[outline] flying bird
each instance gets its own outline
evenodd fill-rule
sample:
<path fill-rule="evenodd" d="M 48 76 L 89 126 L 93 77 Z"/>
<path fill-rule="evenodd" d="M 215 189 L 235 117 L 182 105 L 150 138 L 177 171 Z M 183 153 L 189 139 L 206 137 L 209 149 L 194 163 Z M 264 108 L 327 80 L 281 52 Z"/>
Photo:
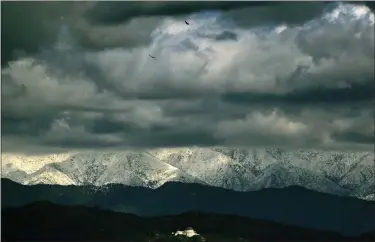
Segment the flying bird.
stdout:
<path fill-rule="evenodd" d="M 150 57 L 154 59 L 156 59 L 156 57 L 152 56 L 149 54 Z"/>
<path fill-rule="evenodd" d="M 188 25 L 191 25 L 186 21 L 184 22 Z"/>

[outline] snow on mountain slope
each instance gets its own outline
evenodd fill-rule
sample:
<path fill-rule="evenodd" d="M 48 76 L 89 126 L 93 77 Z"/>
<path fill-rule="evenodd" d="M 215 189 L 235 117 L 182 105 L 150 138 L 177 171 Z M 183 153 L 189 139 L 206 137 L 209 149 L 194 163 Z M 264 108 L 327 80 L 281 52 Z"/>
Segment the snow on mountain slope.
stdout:
<path fill-rule="evenodd" d="M 369 198 L 374 197 L 375 193 L 375 181 L 374 183 L 375 172 L 374 157 L 370 155 L 361 157 L 361 159 L 351 165 L 348 172 L 343 176 L 341 178 L 339 182 L 340 185 L 356 192 L 355 196 L 365 197 Z"/>
<path fill-rule="evenodd" d="M 90 184 L 99 186 L 112 183 L 119 183 L 134 186 L 144 186 L 154 188 L 158 187 L 168 181 L 179 181 L 205 183 L 193 177 L 168 164 L 161 162 L 151 155 L 145 152 L 141 153 L 131 152 L 84 152 L 70 155 L 66 160 L 58 160 L 56 163 L 48 162 L 52 157 L 45 157 L 39 161 L 45 165 L 38 170 L 32 173 L 21 172 L 20 174 L 14 172 L 15 169 L 10 167 L 11 163 L 2 164 L 2 169 L 7 171 L 1 176 L 25 184 L 31 184 L 42 183 L 68 185 L 68 184 L 81 185 Z M 23 160 L 28 168 L 27 157 L 15 157 L 15 161 Z M 6 159 L 11 160 L 11 156 L 8 155 Z M 62 179 L 64 174 L 66 180 Z M 17 167 L 22 169 L 22 165 Z M 51 174 L 55 174 L 54 178 Z"/>
<path fill-rule="evenodd" d="M 8 154 L 6 153 L 1 155 L 1 157 L 2 167 L 3 167 L 8 164 L 9 164 L 16 169 L 21 170 L 29 174 L 37 171 L 47 164 L 59 162 L 63 161 L 70 157 L 73 153 L 56 154 L 46 155 L 42 155 L 38 156 L 34 155 L 29 156 L 23 155 L 18 155 Z M 7 169 L 3 170 L 3 172 L 7 170 Z"/>
<path fill-rule="evenodd" d="M 276 188 L 281 188 L 297 184 L 306 188 L 317 191 L 339 195 L 350 195 L 350 191 L 336 184 L 323 176 L 302 168 L 280 164 L 276 163 L 268 166 L 263 170 L 262 175 L 258 177 L 252 184 L 250 190 L 258 190 L 266 187 L 267 188 L 273 187 Z"/>
<path fill-rule="evenodd" d="M 27 176 L 26 183 L 27 184 L 51 184 L 70 185 L 76 185 L 76 182 L 72 179 L 66 174 L 60 171 L 54 169 L 48 166 L 44 166 L 44 167 L 36 172 L 31 174 Z"/>
<path fill-rule="evenodd" d="M 188 149 L 184 149 L 180 149 L 156 150 L 150 151 L 156 157 L 163 161 L 176 167 L 204 181 L 210 185 L 215 186 L 238 190 L 247 190 L 246 187 L 256 176 L 248 168 L 233 160 L 229 157 L 223 154 L 221 154 L 212 149 L 196 148 Z"/>
<path fill-rule="evenodd" d="M 50 184 L 71 185 L 76 184 L 67 175 L 61 172 L 54 170 L 49 169 L 42 173 L 41 171 L 46 165 L 51 164 L 58 162 L 64 161 L 72 155 L 71 153 L 66 153 L 66 154 L 34 156 L 15 155 L 7 154 L 2 154 L 2 177 L 11 179 L 19 183 L 24 184 L 34 184 L 41 183 Z"/>
<path fill-rule="evenodd" d="M 295 175 L 304 172 L 303 179 L 296 184 L 308 188 L 319 191 L 323 191 L 331 193 L 330 190 L 339 188 L 333 188 L 330 184 L 336 184 L 345 190 L 340 189 L 344 194 L 349 189 L 353 195 L 360 197 L 366 196 L 375 192 L 374 186 L 375 182 L 374 165 L 374 153 L 366 152 L 353 152 L 313 151 L 286 151 L 279 149 L 260 149 L 256 150 L 226 149 L 219 149 L 219 152 L 230 153 L 230 157 L 243 163 L 253 163 L 253 170 L 257 173 L 261 173 L 265 166 L 273 164 L 280 164 L 285 167 Z M 315 186 L 314 183 L 317 179 L 321 180 Z M 315 179 L 307 179 L 313 175 Z M 250 161 L 252 156 L 254 161 Z M 267 163 L 264 162 L 266 159 Z"/>
<path fill-rule="evenodd" d="M 238 190 L 256 190 L 268 187 L 284 187 L 292 185 L 297 185 L 322 192 L 344 195 L 350 195 L 358 197 L 365 197 L 375 192 L 373 184 L 375 183 L 374 166 L 374 154 L 366 152 L 291 151 L 286 151 L 279 149 L 241 149 L 219 148 L 210 149 L 206 148 L 163 149 L 150 151 L 161 160 L 189 173 L 213 186 L 218 186 Z"/>
<path fill-rule="evenodd" d="M 355 196 L 364 199 L 373 199 L 375 192 L 374 154 L 366 152 L 287 151 L 279 149 L 241 149 L 219 148 L 172 148 L 137 151 L 105 152 L 87 152 L 35 157 L 36 156 L 17 156 L 9 154 L 2 154 L 2 177 L 8 178 L 20 183 L 27 184 L 45 183 L 66 185 L 71 184 L 80 185 L 85 184 L 102 185 L 112 183 L 119 183 L 134 186 L 142 186 L 156 188 L 169 181 L 196 182 L 241 191 L 256 190 L 268 187 L 284 187 L 292 185 L 296 185 L 318 191 L 341 195 Z"/>

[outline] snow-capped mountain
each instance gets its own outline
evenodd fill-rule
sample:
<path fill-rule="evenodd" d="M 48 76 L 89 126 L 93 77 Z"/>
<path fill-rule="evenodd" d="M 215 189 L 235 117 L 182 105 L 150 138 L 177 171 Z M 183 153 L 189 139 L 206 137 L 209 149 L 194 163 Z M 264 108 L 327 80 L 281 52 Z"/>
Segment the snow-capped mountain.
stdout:
<path fill-rule="evenodd" d="M 374 154 L 369 152 L 288 151 L 277 149 L 241 149 L 219 148 L 170 148 L 146 150 L 113 152 L 87 152 L 39 156 L 24 156 L 8 154 L 2 154 L 2 177 L 24 184 L 34 184 L 41 183 L 67 185 L 78 185 L 91 184 L 99 186 L 112 183 L 119 183 L 132 186 L 142 186 L 156 188 L 169 181 L 194 182 L 241 191 L 257 190 L 270 187 L 280 188 L 295 185 L 322 192 L 373 200 L 375 192 Z"/>
<path fill-rule="evenodd" d="M 25 156 L 2 155 L 2 177 L 11 179 L 22 184 L 36 184 L 40 183 L 49 184 L 72 185 L 85 185 L 89 184 L 99 186 L 114 183 L 118 183 L 133 186 L 143 186 L 153 188 L 159 187 L 168 181 L 179 181 L 193 183 L 205 183 L 198 179 L 166 163 L 162 162 L 147 152 L 119 152 L 115 153 L 111 152 L 86 152 L 82 153 L 72 153 L 63 160 L 57 158 L 55 163 L 48 155 L 42 158 L 34 156 L 29 157 Z M 26 167 L 23 171 L 23 163 Z"/>

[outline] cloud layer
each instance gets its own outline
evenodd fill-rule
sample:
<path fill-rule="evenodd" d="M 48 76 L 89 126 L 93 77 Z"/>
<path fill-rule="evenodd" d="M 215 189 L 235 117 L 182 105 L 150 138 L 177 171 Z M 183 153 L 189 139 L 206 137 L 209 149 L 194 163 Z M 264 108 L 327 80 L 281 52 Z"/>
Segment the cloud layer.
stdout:
<path fill-rule="evenodd" d="M 366 6 L 334 3 L 264 4 L 255 2 L 247 6 L 225 3 L 156 3 L 150 2 L 130 3 L 49 3 L 43 8 L 38 8 L 38 3 L 15 3 L 3 3 L 3 36 L 8 33 L 1 45 L 9 51 L 2 53 L 2 135 L 3 149 L 11 151 L 37 151 L 61 148 L 65 149 L 190 146 L 272 146 L 290 148 L 336 149 L 372 149 L 374 141 L 374 116 L 373 101 L 374 79 L 374 14 Z M 11 25 L 11 20 L 25 13 L 29 8 L 30 28 L 28 32 L 15 22 Z M 149 53 L 157 58 L 151 59 Z"/>

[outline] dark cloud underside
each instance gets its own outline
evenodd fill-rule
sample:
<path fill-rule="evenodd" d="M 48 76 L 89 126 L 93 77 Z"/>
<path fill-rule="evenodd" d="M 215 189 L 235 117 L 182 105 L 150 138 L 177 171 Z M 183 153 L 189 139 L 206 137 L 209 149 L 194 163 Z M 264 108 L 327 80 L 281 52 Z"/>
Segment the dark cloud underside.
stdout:
<path fill-rule="evenodd" d="M 372 150 L 374 141 L 374 13 L 367 8 L 370 2 L 354 4 L 331 2 L 190 2 L 2 2 L 2 141 L 6 150 L 36 153 L 62 149 L 111 149 L 186 146 L 259 146 L 291 148 L 336 149 L 342 150 L 353 149 Z M 152 60 L 149 54 L 157 57 Z"/>
<path fill-rule="evenodd" d="M 106 2 L 100 2 L 87 12 L 87 16 L 89 20 L 97 24 L 110 25 L 122 23 L 136 17 L 159 16 L 172 16 L 185 15 L 200 11 L 211 10 L 218 10 L 225 11 L 233 9 L 237 9 L 247 7 L 252 7 L 278 4 L 278 2 L 251 1 L 247 2 L 223 1 L 213 1 L 201 2 L 197 1 L 165 2 L 115 2 L 108 1 Z"/>
<path fill-rule="evenodd" d="M 1 63 L 3 67 L 9 61 L 28 54 L 34 54 L 42 48 L 54 44 L 58 36 L 58 26 L 61 22 L 61 17 L 69 25 L 79 44 L 88 48 L 98 49 L 109 47 L 146 45 L 150 43 L 149 34 L 156 27 L 157 19 L 137 19 L 139 18 L 176 16 L 185 15 L 204 10 L 218 10 L 225 11 L 239 9 L 239 13 L 229 13 L 233 18 L 241 24 L 244 19 L 241 14 L 247 14 L 245 8 L 252 11 L 251 15 L 257 15 L 250 21 L 257 21 L 253 24 L 266 24 L 270 22 L 276 23 L 285 21 L 295 23 L 306 21 L 321 14 L 325 7 L 325 3 L 313 3 L 303 4 L 295 7 L 295 3 L 285 2 L 267 2 L 263 1 L 241 2 L 222 1 L 214 2 L 139 2 L 115 2 L 111 1 L 101 2 L 27 2 L 20 1 L 16 2 L 2 2 L 2 59 Z M 128 27 L 118 28 L 118 25 L 128 23 Z M 275 6 L 271 12 L 267 6 Z M 287 11 L 294 8 L 293 12 Z M 99 26 L 108 26 L 103 28 Z"/>

